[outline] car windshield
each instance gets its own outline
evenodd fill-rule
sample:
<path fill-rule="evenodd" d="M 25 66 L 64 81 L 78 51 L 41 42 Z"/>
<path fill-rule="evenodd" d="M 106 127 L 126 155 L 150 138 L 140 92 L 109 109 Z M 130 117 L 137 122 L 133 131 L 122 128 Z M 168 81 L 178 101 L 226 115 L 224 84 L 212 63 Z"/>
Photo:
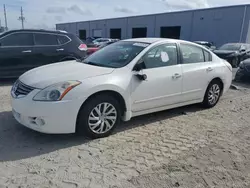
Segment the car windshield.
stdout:
<path fill-rule="evenodd" d="M 97 66 L 107 67 L 118 68 L 122 67 L 126 65 L 131 61 L 144 49 L 149 45 L 148 43 L 144 43 L 128 41 L 121 41 L 109 45 L 99 50 L 85 59 L 84 58 L 83 63 L 89 64 Z"/>
<path fill-rule="evenodd" d="M 236 50 L 240 50 L 241 46 L 240 44 L 226 44 L 222 46 L 218 49 L 221 50 L 233 50 L 231 51 Z"/>

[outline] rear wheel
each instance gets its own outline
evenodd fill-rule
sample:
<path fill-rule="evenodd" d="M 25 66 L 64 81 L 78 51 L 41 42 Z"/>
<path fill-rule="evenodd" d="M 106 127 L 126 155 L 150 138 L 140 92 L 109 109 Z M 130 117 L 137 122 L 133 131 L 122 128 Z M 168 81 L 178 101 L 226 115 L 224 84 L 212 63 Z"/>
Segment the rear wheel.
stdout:
<path fill-rule="evenodd" d="M 116 99 L 110 96 L 106 95 L 99 95 L 89 99 L 86 103 L 81 109 L 78 115 L 77 128 L 77 133 L 79 133 L 91 138 L 101 138 L 110 135 L 115 128 L 120 122 L 121 117 L 121 113 L 120 106 Z"/>
<path fill-rule="evenodd" d="M 203 102 L 203 105 L 208 108 L 214 107 L 218 102 L 221 96 L 222 92 L 222 83 L 220 81 L 216 80 L 215 80 L 211 82 L 208 87 L 205 94 Z"/>

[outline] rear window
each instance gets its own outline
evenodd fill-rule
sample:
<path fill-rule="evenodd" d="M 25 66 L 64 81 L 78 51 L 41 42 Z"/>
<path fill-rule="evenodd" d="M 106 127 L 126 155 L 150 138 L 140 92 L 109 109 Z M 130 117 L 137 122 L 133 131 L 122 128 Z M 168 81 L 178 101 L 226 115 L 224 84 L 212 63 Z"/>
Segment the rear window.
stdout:
<path fill-rule="evenodd" d="M 58 38 L 59 44 L 62 44 L 60 45 L 68 43 L 70 40 L 68 37 L 59 35 L 57 36 Z"/>
<path fill-rule="evenodd" d="M 34 34 L 35 40 L 35 45 L 58 45 L 57 35 L 56 37 L 56 35 L 48 34 L 36 33 Z"/>

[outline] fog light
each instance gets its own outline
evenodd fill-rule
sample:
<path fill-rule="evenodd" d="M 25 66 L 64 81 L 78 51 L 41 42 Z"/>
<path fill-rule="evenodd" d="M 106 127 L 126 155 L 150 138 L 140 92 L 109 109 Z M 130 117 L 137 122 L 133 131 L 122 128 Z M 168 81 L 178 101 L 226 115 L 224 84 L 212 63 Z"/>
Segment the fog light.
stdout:
<path fill-rule="evenodd" d="M 36 118 L 35 121 L 36 124 L 40 126 L 42 126 L 46 123 L 45 122 L 44 120 L 40 118 Z"/>

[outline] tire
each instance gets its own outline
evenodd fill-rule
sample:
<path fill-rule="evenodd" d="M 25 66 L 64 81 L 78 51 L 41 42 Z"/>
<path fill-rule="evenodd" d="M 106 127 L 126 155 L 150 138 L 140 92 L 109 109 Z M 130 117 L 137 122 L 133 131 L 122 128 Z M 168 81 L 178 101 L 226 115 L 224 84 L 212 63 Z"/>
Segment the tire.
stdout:
<path fill-rule="evenodd" d="M 98 95 L 91 98 L 83 105 L 79 112 L 77 120 L 76 131 L 77 134 L 83 135 L 93 139 L 106 137 L 110 135 L 118 124 L 120 124 L 121 118 L 121 109 L 119 104 L 117 100 L 113 97 L 106 94 L 101 94 L 103 95 Z M 105 106 L 106 104 L 106 111 L 104 110 Z M 109 113 L 107 112 L 112 112 L 113 113 Z"/>
<path fill-rule="evenodd" d="M 222 88 L 222 83 L 220 81 L 216 80 L 212 81 L 208 86 L 204 97 L 203 103 L 202 103 L 205 108 L 211 108 L 215 106 L 218 102 L 221 96 L 223 87 Z"/>

